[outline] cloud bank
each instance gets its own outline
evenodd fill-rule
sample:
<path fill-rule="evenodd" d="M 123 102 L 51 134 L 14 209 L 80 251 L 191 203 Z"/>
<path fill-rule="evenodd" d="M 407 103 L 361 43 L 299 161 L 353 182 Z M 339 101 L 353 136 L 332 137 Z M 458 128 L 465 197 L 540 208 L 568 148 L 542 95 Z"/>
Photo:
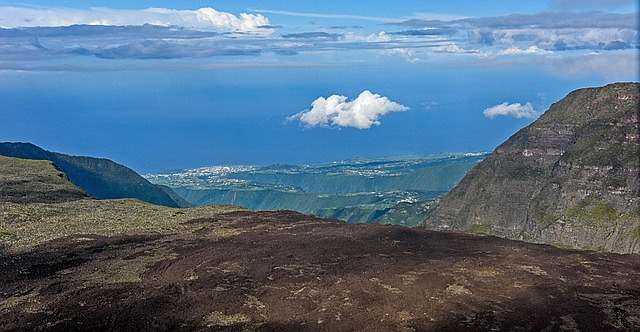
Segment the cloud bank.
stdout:
<path fill-rule="evenodd" d="M 124 10 L 105 8 L 77 9 L 48 7 L 44 8 L 0 6 L 0 38 L 0 69 L 37 71 L 58 68 L 69 71 L 94 66 L 96 70 L 125 69 L 133 63 L 124 61 L 95 61 L 91 59 L 198 59 L 225 62 L 243 62 L 259 65 L 288 65 L 295 62 L 307 65 L 324 65 L 347 64 L 401 59 L 410 63 L 446 62 L 456 65 L 503 67 L 533 65 L 559 76 L 599 75 L 611 80 L 629 80 L 637 72 L 640 43 L 639 18 L 637 11 L 625 13 L 587 12 L 549 12 L 466 18 L 425 14 L 403 22 L 394 21 L 373 27 L 354 25 L 351 15 L 337 15 L 344 21 L 328 26 L 311 23 L 307 26 L 271 25 L 268 18 L 258 13 L 236 15 L 209 8 L 186 10 L 152 8 L 141 10 Z M 576 5 L 579 0 L 558 0 L 558 8 Z M 608 6 L 630 4 L 628 0 L 602 0 Z M 181 62 L 178 67 L 192 65 Z"/>
<path fill-rule="evenodd" d="M 0 7 L 3 16 L 0 25 L 4 28 L 27 27 L 45 27 L 83 25 L 128 26 L 148 24 L 162 26 L 174 26 L 186 28 L 229 32 L 266 33 L 273 31 L 269 27 L 269 21 L 264 15 L 242 13 L 238 16 L 228 13 L 218 11 L 212 8 L 202 8 L 195 10 L 180 10 L 161 8 L 150 8 L 142 10 L 124 10 L 105 8 L 92 8 L 87 10 L 63 8 L 40 8 L 8 7 Z"/>
<path fill-rule="evenodd" d="M 552 0 L 551 3 L 552 6 L 565 10 L 592 10 L 597 9 L 601 10 L 627 6 L 632 6 L 637 3 L 636 0 Z"/>
<path fill-rule="evenodd" d="M 296 114 L 287 118 L 288 122 L 298 120 L 307 127 L 351 127 L 361 129 L 367 129 L 381 124 L 379 118 L 391 112 L 407 111 L 410 108 L 390 100 L 386 97 L 371 93 L 369 90 L 364 90 L 357 98 L 352 101 L 347 101 L 347 96 L 337 95 L 332 95 L 327 98 L 321 97 L 312 102 L 312 108 Z"/>
<path fill-rule="evenodd" d="M 527 102 L 524 106 L 519 103 L 514 103 L 510 104 L 504 101 L 504 103 L 488 108 L 483 111 L 484 116 L 490 118 L 494 118 L 498 116 L 509 116 L 517 118 L 534 118 L 538 116 L 538 112 L 535 111 L 531 103 Z"/>

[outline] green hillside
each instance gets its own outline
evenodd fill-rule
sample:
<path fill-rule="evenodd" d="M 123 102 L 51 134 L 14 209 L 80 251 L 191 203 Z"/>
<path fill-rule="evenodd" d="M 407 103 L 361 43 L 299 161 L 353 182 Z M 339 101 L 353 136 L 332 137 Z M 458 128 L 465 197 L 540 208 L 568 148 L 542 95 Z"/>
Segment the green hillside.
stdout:
<path fill-rule="evenodd" d="M 164 189 L 152 184 L 132 170 L 124 166 L 107 159 L 72 156 L 48 151 L 29 143 L 0 143 L 0 155 L 24 159 L 47 160 L 54 162 L 56 166 L 66 174 L 72 182 L 84 190 L 89 196 L 99 199 L 130 198 L 137 198 L 146 202 L 171 207 L 181 207 L 182 205 L 166 193 Z"/>

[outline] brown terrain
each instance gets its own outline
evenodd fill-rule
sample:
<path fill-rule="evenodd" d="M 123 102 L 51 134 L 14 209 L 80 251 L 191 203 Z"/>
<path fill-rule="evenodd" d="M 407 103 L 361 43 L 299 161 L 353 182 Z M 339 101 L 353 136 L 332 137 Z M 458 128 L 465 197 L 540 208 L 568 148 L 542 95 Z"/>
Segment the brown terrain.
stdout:
<path fill-rule="evenodd" d="M 60 331 L 87 330 L 121 331 L 126 330 L 161 331 L 165 330 L 298 331 L 395 331 L 450 330 L 599 331 L 606 330 L 639 331 L 640 324 L 640 256 L 570 250 L 503 239 L 382 225 L 352 225 L 287 211 L 264 212 L 234 211 L 186 222 L 182 232 L 170 234 L 152 233 L 108 236 L 87 234 L 65 236 L 0 258 L 0 326 L 3 331 L 45 330 Z"/>

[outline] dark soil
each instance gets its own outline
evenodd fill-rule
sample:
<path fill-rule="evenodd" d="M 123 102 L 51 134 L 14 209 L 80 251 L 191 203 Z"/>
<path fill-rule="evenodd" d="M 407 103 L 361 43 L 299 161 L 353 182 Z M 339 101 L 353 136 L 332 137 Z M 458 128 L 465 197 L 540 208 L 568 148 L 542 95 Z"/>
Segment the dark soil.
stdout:
<path fill-rule="evenodd" d="M 640 256 L 574 251 L 495 238 L 380 225 L 351 225 L 286 211 L 268 212 L 241 211 L 223 214 L 216 219 L 191 220 L 192 233 L 171 235 L 144 234 L 108 237 L 83 234 L 55 240 L 25 253 L 0 257 L 0 331 L 44 330 L 63 331 L 85 330 L 100 331 L 228 330 L 289 331 L 467 331 L 471 330 L 566 331 L 640 331 Z"/>

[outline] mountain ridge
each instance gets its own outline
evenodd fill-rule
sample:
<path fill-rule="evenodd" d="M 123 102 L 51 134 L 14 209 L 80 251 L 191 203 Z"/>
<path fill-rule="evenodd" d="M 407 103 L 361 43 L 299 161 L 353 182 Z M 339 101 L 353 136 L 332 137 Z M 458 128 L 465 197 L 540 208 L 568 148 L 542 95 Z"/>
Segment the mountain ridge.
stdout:
<path fill-rule="evenodd" d="M 639 179 L 640 149 L 638 123 L 640 83 L 615 83 L 603 87 L 578 89 L 554 104 L 533 123 L 513 135 L 466 175 L 444 199 L 442 205 L 423 223 L 427 227 L 438 229 L 449 229 L 478 232 L 510 238 L 580 248 L 620 252 L 638 252 L 640 248 L 640 218 Z"/>
<path fill-rule="evenodd" d="M 107 159 L 82 156 L 72 156 L 56 152 L 47 151 L 31 143 L 19 143 L 5 142 L 0 144 L 0 155 L 17 158 L 39 160 L 48 160 L 54 162 L 58 168 L 64 172 L 72 182 L 82 188 L 89 196 L 99 199 L 130 198 L 137 198 L 146 202 L 171 207 L 181 207 L 183 202 L 177 201 L 168 194 L 167 190 L 152 184 L 131 169 Z"/>

